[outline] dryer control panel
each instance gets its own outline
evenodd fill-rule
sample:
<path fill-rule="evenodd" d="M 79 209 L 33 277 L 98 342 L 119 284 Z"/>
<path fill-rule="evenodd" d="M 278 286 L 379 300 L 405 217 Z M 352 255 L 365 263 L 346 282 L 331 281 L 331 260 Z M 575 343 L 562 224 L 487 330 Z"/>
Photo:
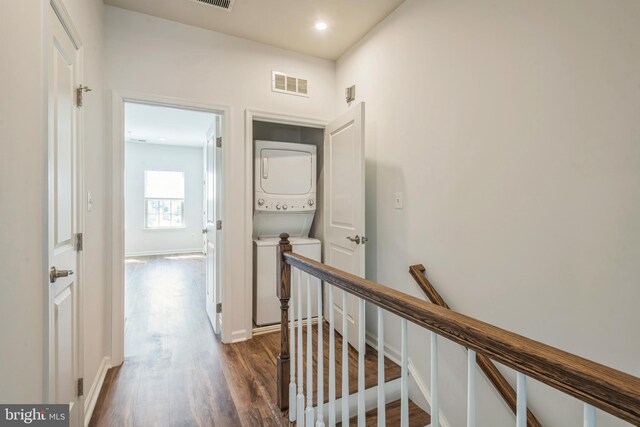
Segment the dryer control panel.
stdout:
<path fill-rule="evenodd" d="M 280 197 L 278 198 L 266 197 L 262 194 L 257 193 L 254 203 L 256 211 L 279 212 L 313 212 L 316 208 L 315 194 L 310 194 L 308 198 L 292 198 Z"/>

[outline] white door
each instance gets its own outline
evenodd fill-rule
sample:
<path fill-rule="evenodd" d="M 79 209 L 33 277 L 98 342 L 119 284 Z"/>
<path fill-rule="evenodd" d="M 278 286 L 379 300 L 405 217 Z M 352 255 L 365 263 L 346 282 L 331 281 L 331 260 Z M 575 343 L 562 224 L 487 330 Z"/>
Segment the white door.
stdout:
<path fill-rule="evenodd" d="M 365 251 L 363 239 L 365 228 L 365 171 L 364 148 L 364 103 L 359 103 L 347 111 L 327 126 L 325 130 L 324 153 L 324 223 L 325 231 L 324 258 L 326 264 L 364 278 L 365 270 Z M 334 304 L 336 324 L 336 330 L 342 334 L 343 313 L 347 314 L 348 340 L 356 349 L 358 341 L 358 301 L 354 296 L 348 296 L 347 308 L 343 307 L 343 292 L 334 288 Z"/>
<path fill-rule="evenodd" d="M 49 393 L 51 403 L 69 404 L 71 426 L 79 425 L 83 415 L 81 400 L 78 396 L 78 380 L 81 375 L 81 353 L 79 329 L 80 309 L 80 286 L 78 280 L 79 254 L 76 249 L 78 226 L 78 179 L 77 175 L 78 159 L 78 110 L 75 104 L 75 89 L 78 85 L 77 76 L 77 49 L 59 20 L 54 10 L 50 8 L 51 39 L 48 45 L 49 68 L 48 141 L 48 178 L 49 182 L 48 201 L 48 260 L 50 275 L 48 302 L 49 324 L 48 346 L 49 352 Z"/>
<path fill-rule="evenodd" d="M 221 149 L 217 142 L 221 134 L 221 118 L 217 116 L 208 134 L 205 159 L 206 169 L 206 206 L 205 211 L 206 223 L 204 231 L 206 238 L 206 308 L 208 316 L 216 334 L 221 332 L 222 313 L 217 308 L 222 304 L 221 281 L 221 235 L 222 231 L 218 229 L 217 224 L 221 219 Z"/>

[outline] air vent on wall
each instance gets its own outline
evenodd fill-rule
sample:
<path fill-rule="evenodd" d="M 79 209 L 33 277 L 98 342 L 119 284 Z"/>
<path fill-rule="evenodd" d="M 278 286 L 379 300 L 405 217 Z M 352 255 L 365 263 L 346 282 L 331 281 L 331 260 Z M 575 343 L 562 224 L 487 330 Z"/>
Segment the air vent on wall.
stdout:
<path fill-rule="evenodd" d="M 282 93 L 307 97 L 309 96 L 308 91 L 308 83 L 306 79 L 294 77 L 277 71 L 272 71 L 272 91 Z"/>
<path fill-rule="evenodd" d="M 230 11 L 233 5 L 235 0 L 190 0 L 190 1 L 214 7 L 228 11 Z"/>

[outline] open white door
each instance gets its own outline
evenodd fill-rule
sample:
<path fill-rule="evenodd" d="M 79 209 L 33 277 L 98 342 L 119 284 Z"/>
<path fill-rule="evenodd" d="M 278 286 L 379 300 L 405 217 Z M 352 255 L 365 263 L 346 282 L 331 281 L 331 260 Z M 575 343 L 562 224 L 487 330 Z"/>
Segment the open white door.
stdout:
<path fill-rule="evenodd" d="M 48 143 L 48 229 L 48 263 L 50 270 L 50 281 L 48 289 L 48 341 L 49 399 L 51 403 L 68 404 L 70 409 L 70 426 L 77 426 L 82 423 L 83 411 L 78 384 L 81 374 L 80 305 L 80 286 L 78 280 L 79 254 L 77 250 L 78 228 L 78 113 L 75 96 L 78 79 L 77 49 L 51 6 L 49 11 L 51 35 L 48 45 L 49 66 Z"/>
<path fill-rule="evenodd" d="M 221 173 L 221 117 L 217 115 L 208 134 L 205 154 L 206 176 L 205 180 L 206 192 L 206 206 L 205 211 L 206 223 L 203 231 L 206 237 L 206 310 L 215 333 L 220 335 L 222 318 L 221 267 Z"/>
<path fill-rule="evenodd" d="M 324 225 L 325 230 L 324 263 L 361 277 L 365 275 L 365 250 L 364 246 L 365 214 L 365 170 L 364 147 L 364 121 L 365 107 L 364 103 L 359 103 L 347 111 L 328 125 L 325 130 L 324 153 Z M 342 325 L 343 313 L 347 313 L 348 340 L 351 345 L 358 349 L 358 303 L 355 297 L 349 295 L 347 307 L 343 309 L 343 296 L 340 290 L 334 289 L 334 306 L 336 318 L 336 330 L 343 335 Z"/>

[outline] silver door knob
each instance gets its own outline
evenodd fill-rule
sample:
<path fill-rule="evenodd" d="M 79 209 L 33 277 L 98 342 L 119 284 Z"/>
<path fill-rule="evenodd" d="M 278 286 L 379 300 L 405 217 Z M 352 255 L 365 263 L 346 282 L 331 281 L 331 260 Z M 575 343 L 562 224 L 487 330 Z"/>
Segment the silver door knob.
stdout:
<path fill-rule="evenodd" d="M 355 237 L 352 237 L 348 236 L 347 239 L 351 241 L 357 243 L 355 244 L 360 244 L 361 239 L 360 238 L 357 234 Z"/>
<path fill-rule="evenodd" d="M 71 270 L 58 270 L 54 265 L 50 270 L 50 283 L 55 283 L 57 279 L 63 277 L 67 277 L 74 274 L 75 273 Z"/>

